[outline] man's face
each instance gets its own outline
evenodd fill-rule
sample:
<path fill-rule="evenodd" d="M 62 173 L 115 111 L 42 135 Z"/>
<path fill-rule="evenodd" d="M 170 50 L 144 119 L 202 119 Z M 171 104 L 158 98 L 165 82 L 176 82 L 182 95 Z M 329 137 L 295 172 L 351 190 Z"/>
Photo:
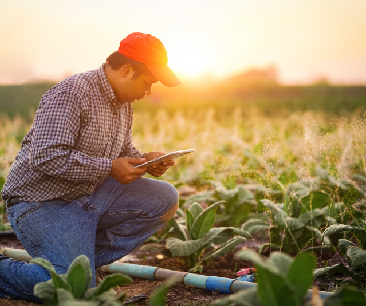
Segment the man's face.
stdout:
<path fill-rule="evenodd" d="M 151 91 L 152 84 L 157 81 L 153 75 L 149 74 L 142 74 L 138 77 L 136 79 L 134 75 L 135 73 L 132 67 L 130 70 L 126 71 L 120 76 L 118 81 L 114 89 L 114 91 L 119 100 L 123 102 L 127 102 L 132 103 L 133 101 L 143 99 L 145 95 L 150 95 Z"/>

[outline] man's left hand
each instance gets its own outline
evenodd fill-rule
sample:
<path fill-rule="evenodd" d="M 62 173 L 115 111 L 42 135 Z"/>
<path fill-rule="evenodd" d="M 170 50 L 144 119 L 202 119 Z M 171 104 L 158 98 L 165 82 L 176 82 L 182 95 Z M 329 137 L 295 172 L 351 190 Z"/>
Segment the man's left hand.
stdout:
<path fill-rule="evenodd" d="M 167 160 L 169 161 L 165 161 L 159 164 L 154 165 L 147 167 L 147 173 L 148 173 L 153 176 L 158 177 L 165 173 L 169 167 L 174 165 L 174 160 Z M 146 154 L 142 157 L 146 158 L 146 161 L 149 161 L 158 157 L 165 155 L 165 153 L 159 152 L 150 152 Z"/>

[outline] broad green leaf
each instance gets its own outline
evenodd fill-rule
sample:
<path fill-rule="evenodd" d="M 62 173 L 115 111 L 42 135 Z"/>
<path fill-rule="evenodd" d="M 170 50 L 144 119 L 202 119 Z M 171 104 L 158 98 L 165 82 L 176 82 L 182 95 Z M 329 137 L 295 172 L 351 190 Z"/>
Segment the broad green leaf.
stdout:
<path fill-rule="evenodd" d="M 72 293 L 66 290 L 61 288 L 58 288 L 56 289 L 57 291 L 58 305 L 61 306 L 68 306 L 72 303 L 71 302 L 75 301 L 74 297 L 73 297 Z"/>
<path fill-rule="evenodd" d="M 246 231 L 250 233 L 255 233 L 268 230 L 270 228 L 270 224 L 267 221 L 258 219 L 251 219 L 243 224 L 241 227 L 241 229 Z"/>
<path fill-rule="evenodd" d="M 207 261 L 212 259 L 216 257 L 222 256 L 232 251 L 235 247 L 241 243 L 245 242 L 247 240 L 243 237 L 234 237 L 218 248 L 211 254 L 205 258 L 203 259 Z"/>
<path fill-rule="evenodd" d="M 166 305 L 166 303 L 165 298 L 169 288 L 173 285 L 179 281 L 179 279 L 178 278 L 173 276 L 164 281 L 164 283 L 157 288 L 152 291 L 149 301 L 149 305 L 152 306 L 159 306 Z"/>
<path fill-rule="evenodd" d="M 215 191 L 211 190 L 207 190 L 200 192 L 188 197 L 186 200 L 186 201 L 183 206 L 183 208 L 191 207 L 190 206 L 191 204 L 195 202 L 200 202 L 204 201 L 209 202 L 214 202 L 215 200 L 215 198 L 213 198 Z"/>
<path fill-rule="evenodd" d="M 59 288 L 61 288 L 67 290 L 67 291 L 72 292 L 72 290 L 71 286 L 67 283 L 66 279 L 62 277 L 64 275 L 59 275 L 55 273 L 51 273 L 53 282 L 56 289 Z"/>
<path fill-rule="evenodd" d="M 266 199 L 264 199 L 260 201 L 263 205 L 269 209 L 273 217 L 273 221 L 277 224 L 282 227 L 286 227 L 286 218 L 288 217 L 286 213 L 277 205 L 279 204 L 275 204 L 271 201 Z"/>
<path fill-rule="evenodd" d="M 220 198 L 226 201 L 228 201 L 236 196 L 238 192 L 238 188 L 232 189 L 226 189 L 221 182 L 214 181 L 210 181 L 211 184 L 215 187 L 215 191 L 218 193 L 219 197 Z"/>
<path fill-rule="evenodd" d="M 76 266 L 73 266 L 73 269 L 68 271 L 69 272 L 67 278 L 68 282 L 72 288 L 72 292 L 73 296 L 77 299 L 80 299 L 83 295 L 89 286 L 86 286 L 86 274 L 84 269 L 80 264 Z"/>
<path fill-rule="evenodd" d="M 82 296 L 89 287 L 92 277 L 92 272 L 90 266 L 90 262 L 87 256 L 83 255 L 80 255 L 72 262 L 67 271 L 66 276 L 67 282 L 71 285 L 73 294 L 75 298 L 81 298 Z M 76 271 L 73 270 L 78 267 Z"/>
<path fill-rule="evenodd" d="M 257 266 L 257 271 L 258 293 L 259 298 L 263 306 L 300 306 L 302 301 L 297 297 L 295 290 L 284 276 L 272 272 L 267 268 L 269 267 Z"/>
<path fill-rule="evenodd" d="M 357 227 L 353 227 L 349 225 L 339 224 L 334 224 L 329 227 L 324 231 L 323 236 L 327 236 L 340 232 L 348 231 L 352 233 L 357 239 L 361 248 L 366 250 L 366 232 L 364 228 Z"/>
<path fill-rule="evenodd" d="M 264 262 L 260 256 L 254 251 L 250 249 L 246 249 L 241 251 L 240 251 L 235 254 L 235 257 L 241 259 L 247 260 L 253 262 L 254 265 L 264 265 Z"/>
<path fill-rule="evenodd" d="M 229 227 L 227 228 L 232 230 L 232 234 L 235 235 L 236 235 L 247 238 L 253 238 L 251 234 L 250 232 L 249 234 L 249 232 L 239 228 L 231 227 Z"/>
<path fill-rule="evenodd" d="M 259 300 L 258 294 L 257 291 L 257 287 L 247 289 L 238 291 L 238 292 L 229 295 L 228 297 L 214 301 L 211 305 L 214 306 L 229 306 L 233 305 L 238 306 L 262 306 Z"/>
<path fill-rule="evenodd" d="M 212 244 L 221 244 L 227 241 L 232 232 L 231 228 L 227 228 L 221 227 L 219 228 L 213 228 L 199 241 L 202 241 L 200 249 L 202 250 L 211 245 Z"/>
<path fill-rule="evenodd" d="M 277 224 L 280 225 L 278 226 L 284 229 L 288 229 L 292 231 L 294 230 L 303 228 L 305 225 L 306 224 L 304 220 L 298 218 L 288 217 L 284 220 L 281 220 L 281 223 Z M 283 226 L 282 221 L 284 221 L 285 222 Z"/>
<path fill-rule="evenodd" d="M 101 294 L 94 297 L 93 302 L 96 301 L 98 302 L 98 305 L 113 306 L 120 306 L 121 304 L 116 298 L 117 294 L 116 291 L 111 288 L 112 289 L 110 289 L 106 291 Z"/>
<path fill-rule="evenodd" d="M 229 236 L 234 235 L 242 236 L 243 237 L 248 238 L 252 238 L 252 236 L 247 232 L 237 228 L 229 227 L 220 227 L 216 228 L 212 228 L 202 239 L 203 243 L 201 249 L 201 250 L 212 244 L 218 244 L 225 243 L 229 237 Z"/>
<path fill-rule="evenodd" d="M 366 305 L 366 298 L 364 293 L 351 286 L 344 286 L 339 289 L 332 295 L 326 298 L 324 302 L 324 306 L 362 306 Z"/>
<path fill-rule="evenodd" d="M 278 252 L 272 252 L 270 256 L 265 265 L 266 268 L 276 273 L 284 275 L 287 275 L 288 272 L 292 263 L 293 263 L 293 258 L 288 255 L 289 254 Z"/>
<path fill-rule="evenodd" d="M 316 264 L 314 256 L 308 253 L 304 253 L 297 256 L 294 260 L 289 270 L 288 275 L 289 280 L 291 284 L 295 287 L 297 296 L 302 301 L 305 295 L 306 295 L 307 291 L 311 286 L 313 281 L 313 277 L 312 272 Z"/>
<path fill-rule="evenodd" d="M 212 227 L 214 223 L 215 220 L 216 208 L 222 204 L 226 202 L 220 201 L 213 204 L 209 207 L 200 213 L 200 215 L 196 218 L 191 231 L 192 235 L 191 239 L 199 239 L 206 235 Z"/>
<path fill-rule="evenodd" d="M 188 240 L 188 238 L 186 234 L 184 226 L 180 225 L 175 219 L 174 217 L 171 219 L 174 230 L 174 231 L 177 235 L 179 239 L 184 240 Z"/>
<path fill-rule="evenodd" d="M 51 273 L 51 272 L 56 273 L 56 272 L 52 264 L 47 260 L 43 258 L 39 257 L 35 257 L 29 262 L 35 264 L 36 264 L 47 270 Z"/>
<path fill-rule="evenodd" d="M 275 250 L 280 250 L 281 248 L 281 246 L 277 244 L 273 243 L 264 243 L 266 244 L 262 244 L 258 249 L 258 254 L 263 254 L 265 248 L 268 247 L 272 249 L 273 248 Z"/>
<path fill-rule="evenodd" d="M 355 246 L 351 247 L 348 247 L 347 252 L 347 257 L 350 258 L 350 262 L 352 266 L 353 267 L 365 264 L 366 262 L 366 251 L 363 250 Z"/>
<path fill-rule="evenodd" d="M 147 245 L 143 245 L 139 250 L 139 251 L 146 252 L 159 252 L 163 253 L 166 249 L 167 248 L 163 245 L 159 244 L 145 244 Z"/>
<path fill-rule="evenodd" d="M 237 186 L 238 190 L 237 194 L 238 196 L 238 202 L 235 204 L 240 205 L 244 203 L 250 203 L 255 204 L 258 202 L 254 201 L 254 195 L 251 191 L 246 188 L 245 189 L 245 185 L 239 185 Z"/>
<path fill-rule="evenodd" d="M 52 282 L 44 282 L 38 283 L 35 285 L 33 290 L 35 295 L 41 299 L 46 305 L 52 305 L 52 301 L 56 302 L 57 297 L 56 294 L 56 293 L 52 280 L 50 281 Z"/>
<path fill-rule="evenodd" d="M 92 299 L 94 297 L 102 294 L 106 292 L 112 288 L 116 286 L 119 286 L 127 284 L 132 283 L 132 278 L 126 275 L 117 274 L 113 274 L 105 277 L 104 278 L 99 284 L 96 288 L 97 289 L 91 293 L 93 294 L 89 296 L 88 299 Z"/>
<path fill-rule="evenodd" d="M 360 282 L 361 278 L 361 275 L 354 272 L 347 267 L 342 263 L 340 263 L 330 267 L 314 269 L 313 272 L 313 274 L 314 278 L 319 276 L 327 274 L 340 273 L 353 278 L 356 282 Z"/>
<path fill-rule="evenodd" d="M 355 247 L 356 245 L 352 242 L 346 239 L 339 239 L 339 244 L 340 248 L 344 254 L 345 253 L 346 253 L 349 247 Z"/>
<path fill-rule="evenodd" d="M 50 272 L 53 282 L 55 289 L 60 288 L 64 289 L 71 292 L 71 287 L 61 276 L 57 274 L 53 266 L 48 260 L 38 257 L 34 258 L 29 262 L 31 263 L 39 265 Z"/>
<path fill-rule="evenodd" d="M 178 208 L 176 212 L 176 215 L 178 215 L 178 217 L 184 217 L 184 213 L 182 209 L 180 208 Z"/>
<path fill-rule="evenodd" d="M 296 173 L 292 171 L 283 171 L 280 176 L 278 180 L 280 182 L 285 186 L 291 183 L 294 183 L 298 181 L 298 177 Z"/>
<path fill-rule="evenodd" d="M 186 224 L 188 233 L 191 238 L 191 232 L 192 226 L 194 222 L 194 218 L 190 210 L 186 209 Z"/>
<path fill-rule="evenodd" d="M 184 241 L 180 239 L 176 238 L 168 238 L 166 243 L 166 247 L 171 251 L 173 257 L 178 256 L 187 256 L 194 253 L 200 249 L 204 242 L 203 239 L 198 240 L 194 240 Z"/>
<path fill-rule="evenodd" d="M 330 195 L 324 192 L 318 191 L 311 191 L 309 194 L 301 199 L 301 213 L 303 213 L 307 211 L 309 211 L 320 208 L 327 207 L 331 204 L 331 199 Z"/>
<path fill-rule="evenodd" d="M 197 203 L 193 203 L 189 210 L 190 210 L 190 211 L 192 215 L 194 220 L 198 217 L 199 213 L 200 215 L 203 210 L 204 210 L 200 204 L 196 202 Z"/>

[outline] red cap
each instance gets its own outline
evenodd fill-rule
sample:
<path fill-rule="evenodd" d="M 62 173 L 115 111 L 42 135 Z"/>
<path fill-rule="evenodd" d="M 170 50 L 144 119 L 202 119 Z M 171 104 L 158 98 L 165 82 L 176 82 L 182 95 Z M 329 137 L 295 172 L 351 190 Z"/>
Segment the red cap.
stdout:
<path fill-rule="evenodd" d="M 181 81 L 177 78 L 171 69 L 167 65 L 168 61 L 167 52 L 162 42 L 155 37 L 149 34 L 135 32 L 130 34 L 120 42 L 120 46 L 118 52 L 126 56 L 127 57 L 142 63 L 146 65 L 154 76 L 164 85 L 170 87 L 174 87 L 180 85 Z"/>

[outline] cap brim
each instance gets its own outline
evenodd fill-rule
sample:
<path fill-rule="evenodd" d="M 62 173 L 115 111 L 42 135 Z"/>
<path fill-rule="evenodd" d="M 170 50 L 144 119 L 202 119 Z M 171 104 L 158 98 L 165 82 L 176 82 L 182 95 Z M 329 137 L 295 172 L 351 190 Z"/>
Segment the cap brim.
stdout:
<path fill-rule="evenodd" d="M 179 79 L 174 73 L 168 66 L 157 66 L 147 65 L 145 64 L 149 69 L 151 72 L 157 79 L 159 81 L 164 85 L 168 87 L 175 87 L 181 85 L 182 83 Z"/>

